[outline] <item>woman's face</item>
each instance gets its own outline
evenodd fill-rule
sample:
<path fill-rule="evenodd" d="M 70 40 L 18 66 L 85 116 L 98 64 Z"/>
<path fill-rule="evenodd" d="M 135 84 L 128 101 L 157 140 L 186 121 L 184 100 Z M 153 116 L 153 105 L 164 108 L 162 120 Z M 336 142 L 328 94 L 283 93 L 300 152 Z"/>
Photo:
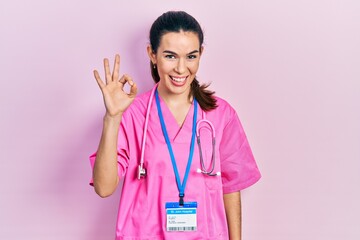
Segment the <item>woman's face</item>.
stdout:
<path fill-rule="evenodd" d="M 148 48 L 150 58 L 153 63 L 156 64 L 157 70 L 160 77 L 159 87 L 158 88 L 161 93 L 166 95 L 173 94 L 183 94 L 187 97 L 190 91 L 190 85 L 194 79 L 198 70 L 200 58 L 202 50 L 199 45 L 199 40 L 197 34 L 190 32 L 180 31 L 182 32 L 172 32 L 164 34 L 161 39 L 160 44 L 157 50 L 156 54 L 152 53 L 150 48 Z"/>

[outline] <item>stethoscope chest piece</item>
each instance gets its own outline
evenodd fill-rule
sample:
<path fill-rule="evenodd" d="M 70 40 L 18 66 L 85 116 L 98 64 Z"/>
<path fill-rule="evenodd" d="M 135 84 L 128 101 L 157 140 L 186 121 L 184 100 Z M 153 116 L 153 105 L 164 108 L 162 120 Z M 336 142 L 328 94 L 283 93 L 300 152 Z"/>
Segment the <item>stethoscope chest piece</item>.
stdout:
<path fill-rule="evenodd" d="M 144 168 L 140 165 L 138 167 L 137 177 L 140 181 L 141 178 L 145 178 L 146 176 L 146 169 Z"/>

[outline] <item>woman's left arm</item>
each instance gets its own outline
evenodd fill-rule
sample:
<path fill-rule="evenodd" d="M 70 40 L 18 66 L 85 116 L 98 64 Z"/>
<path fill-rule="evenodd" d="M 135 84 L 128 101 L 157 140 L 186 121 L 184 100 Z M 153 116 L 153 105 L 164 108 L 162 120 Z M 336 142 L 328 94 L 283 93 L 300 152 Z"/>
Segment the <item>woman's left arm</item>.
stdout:
<path fill-rule="evenodd" d="M 235 192 L 223 195 L 224 202 L 226 215 L 227 219 L 229 235 L 229 239 L 232 240 L 241 240 L 241 196 L 240 191 L 236 192 Z"/>

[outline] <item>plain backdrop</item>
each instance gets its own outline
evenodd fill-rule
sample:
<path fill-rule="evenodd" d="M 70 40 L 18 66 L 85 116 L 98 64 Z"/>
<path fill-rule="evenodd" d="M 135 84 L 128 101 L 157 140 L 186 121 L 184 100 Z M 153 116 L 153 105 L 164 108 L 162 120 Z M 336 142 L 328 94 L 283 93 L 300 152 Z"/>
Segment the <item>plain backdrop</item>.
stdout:
<path fill-rule="evenodd" d="M 224 98 L 237 110 L 246 132 L 263 176 L 260 182 L 243 192 L 243 239 L 248 240 L 355 240 L 360 239 L 360 206 L 360 2 L 356 0 L 272 0 L 176 1 L 172 0 L 132 1 L 102 0 L 55 1 L 43 0 L 13 0 L 0 2 L 0 96 L 1 106 L 0 131 L 1 135 L 0 184 L 0 239 L 57 240 L 103 240 L 114 239 L 116 217 L 120 191 L 106 199 L 99 198 L 88 184 L 91 174 L 88 156 L 96 150 L 100 136 L 104 111 L 101 93 L 92 75 L 93 69 L 99 69 L 103 74 L 102 59 L 107 56 L 112 62 L 116 53 L 121 54 L 121 73 L 129 73 L 138 84 L 142 93 L 152 86 L 146 49 L 150 24 L 162 13 L 169 10 L 184 10 L 197 18 L 205 32 L 205 49 L 198 75 L 201 82 L 211 82 L 211 89 Z"/>

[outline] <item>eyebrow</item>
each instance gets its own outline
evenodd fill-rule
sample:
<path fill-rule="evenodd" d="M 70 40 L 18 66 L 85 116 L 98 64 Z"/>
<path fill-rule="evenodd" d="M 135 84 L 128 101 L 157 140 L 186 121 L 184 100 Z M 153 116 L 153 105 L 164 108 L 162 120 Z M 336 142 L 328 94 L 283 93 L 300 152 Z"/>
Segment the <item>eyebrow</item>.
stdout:
<path fill-rule="evenodd" d="M 168 50 L 164 50 L 163 53 L 173 54 L 174 55 L 178 55 L 178 54 L 172 51 Z M 200 50 L 195 50 L 191 52 L 186 55 L 190 55 L 195 53 L 198 53 L 199 51 Z"/>

